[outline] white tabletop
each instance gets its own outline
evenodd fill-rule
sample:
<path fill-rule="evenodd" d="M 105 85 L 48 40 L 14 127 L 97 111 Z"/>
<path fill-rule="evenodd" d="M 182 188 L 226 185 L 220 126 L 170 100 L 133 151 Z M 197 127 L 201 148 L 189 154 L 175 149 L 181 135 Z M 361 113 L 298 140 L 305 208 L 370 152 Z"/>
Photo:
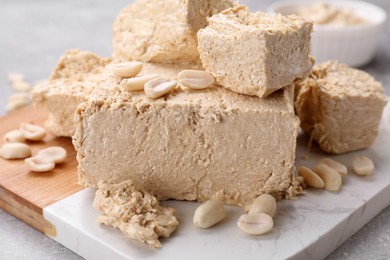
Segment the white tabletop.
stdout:
<path fill-rule="evenodd" d="M 36 0 L 32 1 L 24 0 L 15 1 L 11 0 L 0 0 L 0 115 L 5 115 L 5 106 L 7 97 L 13 93 L 7 79 L 8 72 L 18 72 L 23 73 L 28 81 L 33 82 L 47 78 L 53 69 L 59 57 L 68 49 L 75 48 L 92 51 L 103 56 L 109 56 L 111 52 L 111 24 L 119 10 L 132 1 L 116 0 L 88 0 L 78 1 L 74 0 L 62 1 Z M 81 259 L 77 255 L 0 209 L 0 259 Z M 326 259 L 390 259 L 390 207 L 388 207 Z M 388 96 L 390 93 L 390 22 L 388 21 L 375 59 L 363 69 L 371 73 L 384 84 Z M 253 10 L 263 10 L 273 1 L 267 0 L 258 1 L 254 0 L 242 0 L 241 3 L 249 5 Z M 390 1 L 384 0 L 371 0 L 370 2 L 376 3 L 390 13 Z"/>

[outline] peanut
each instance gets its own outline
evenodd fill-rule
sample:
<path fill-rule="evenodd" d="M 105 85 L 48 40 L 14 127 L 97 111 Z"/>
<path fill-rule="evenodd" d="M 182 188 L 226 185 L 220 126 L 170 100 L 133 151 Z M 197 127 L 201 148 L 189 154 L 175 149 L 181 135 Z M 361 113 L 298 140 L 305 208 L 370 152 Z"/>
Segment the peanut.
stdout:
<path fill-rule="evenodd" d="M 367 157 L 363 156 L 355 156 L 352 160 L 352 166 L 354 171 L 357 175 L 364 176 L 372 175 L 375 167 L 373 161 Z"/>
<path fill-rule="evenodd" d="M 128 91 L 137 91 L 144 90 L 144 87 L 147 82 L 158 77 L 158 75 L 156 74 L 150 74 L 152 75 L 148 75 L 130 78 L 124 79 L 120 82 L 120 86 L 121 86 L 123 90 Z"/>
<path fill-rule="evenodd" d="M 29 92 L 32 88 L 31 84 L 30 84 L 24 80 L 24 75 L 19 73 L 9 73 L 8 76 L 8 78 L 12 86 L 15 91 L 24 92 Z"/>
<path fill-rule="evenodd" d="M 193 221 L 194 225 L 200 228 L 208 228 L 214 225 L 224 219 L 226 215 L 225 209 L 223 204 L 219 201 L 213 200 L 209 200 L 204 203 L 197 208 L 195 212 L 193 217 Z"/>
<path fill-rule="evenodd" d="M 9 112 L 14 111 L 18 109 L 26 106 L 30 104 L 30 99 L 28 95 L 23 93 L 21 94 L 17 94 L 13 95 L 8 98 L 7 103 L 6 110 Z"/>
<path fill-rule="evenodd" d="M 36 172 L 47 172 L 52 170 L 55 168 L 55 164 L 54 160 L 48 157 L 44 156 L 34 156 L 36 157 L 32 157 L 25 159 L 25 162 L 31 171 Z"/>
<path fill-rule="evenodd" d="M 25 142 L 25 138 L 23 132 L 19 130 L 14 130 L 7 132 L 4 136 L 4 141 L 10 143 L 20 143 Z"/>
<path fill-rule="evenodd" d="M 259 213 L 264 213 L 272 217 L 275 215 L 277 205 L 276 202 L 275 198 L 271 195 L 267 194 L 262 194 L 256 198 L 252 204 L 249 209 L 248 214 Z"/>
<path fill-rule="evenodd" d="M 314 172 L 308 168 L 304 166 L 300 166 L 298 169 L 298 174 L 304 178 L 304 182 L 309 186 L 315 188 L 324 188 L 325 186 L 325 184 L 323 180 Z"/>
<path fill-rule="evenodd" d="M 54 147 L 49 147 L 42 150 L 38 151 L 37 156 L 43 156 L 51 159 L 57 164 L 64 162 L 67 156 L 67 153 L 65 149 L 61 147 L 57 146 L 52 146 Z"/>
<path fill-rule="evenodd" d="M 321 163 L 325 164 L 334 169 L 342 176 L 346 176 L 348 172 L 347 167 L 344 165 L 332 159 L 328 158 L 322 158 L 319 163 Z"/>
<path fill-rule="evenodd" d="M 0 157 L 4 158 L 5 159 L 23 159 L 28 157 L 31 156 L 31 150 L 29 146 L 23 143 L 7 143 L 0 147 Z"/>
<path fill-rule="evenodd" d="M 30 84 L 27 82 L 23 80 L 19 80 L 21 81 L 16 81 L 12 82 L 12 86 L 15 91 L 22 92 L 29 92 L 32 88 L 31 84 Z"/>
<path fill-rule="evenodd" d="M 177 82 L 175 81 L 170 81 L 169 77 L 164 77 L 162 76 L 149 81 L 145 84 L 144 89 L 146 96 L 156 99 L 166 94 L 171 91 L 171 90 L 177 86 Z"/>
<path fill-rule="evenodd" d="M 182 70 L 178 75 L 178 79 L 179 83 L 189 88 L 194 89 L 204 89 L 208 87 L 214 83 L 215 81 L 214 77 L 209 73 L 205 71 L 199 70 Z"/>
<path fill-rule="evenodd" d="M 341 176 L 337 171 L 330 167 L 325 164 L 320 163 L 313 168 L 313 171 L 324 181 L 325 185 L 325 189 L 329 190 L 330 191 L 337 191 L 340 189 L 342 181 L 342 177 Z"/>
<path fill-rule="evenodd" d="M 125 78 L 129 78 L 134 77 L 139 74 L 143 67 L 143 63 L 141 62 L 131 61 L 133 62 L 127 62 L 113 63 L 109 65 L 109 68 L 114 75 L 118 77 Z"/>
<path fill-rule="evenodd" d="M 27 123 L 22 123 L 20 126 L 20 130 L 24 132 L 23 133 L 25 137 L 27 140 L 36 141 L 40 141 L 44 138 L 46 134 L 46 130 L 43 128 L 39 126 Z"/>
<path fill-rule="evenodd" d="M 252 214 L 245 214 L 240 217 L 237 223 L 238 227 L 244 232 L 251 235 L 262 235 L 272 230 L 273 226 L 273 221 L 272 217 L 264 213 L 254 213 Z"/>
<path fill-rule="evenodd" d="M 12 83 L 16 81 L 20 81 L 24 80 L 24 75 L 20 73 L 9 73 L 8 76 L 9 81 Z"/>

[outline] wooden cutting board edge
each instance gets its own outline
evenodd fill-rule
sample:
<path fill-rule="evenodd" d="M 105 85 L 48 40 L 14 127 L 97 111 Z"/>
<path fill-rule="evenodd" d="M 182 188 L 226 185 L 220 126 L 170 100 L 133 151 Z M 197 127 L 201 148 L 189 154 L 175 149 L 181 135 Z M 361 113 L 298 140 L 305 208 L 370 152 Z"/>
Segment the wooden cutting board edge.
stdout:
<path fill-rule="evenodd" d="M 56 235 L 56 230 L 54 225 L 53 225 L 43 217 L 43 211 L 27 200 L 19 196 L 4 188 L 0 187 L 0 208 L 4 209 L 7 212 L 39 231 L 48 235 Z"/>

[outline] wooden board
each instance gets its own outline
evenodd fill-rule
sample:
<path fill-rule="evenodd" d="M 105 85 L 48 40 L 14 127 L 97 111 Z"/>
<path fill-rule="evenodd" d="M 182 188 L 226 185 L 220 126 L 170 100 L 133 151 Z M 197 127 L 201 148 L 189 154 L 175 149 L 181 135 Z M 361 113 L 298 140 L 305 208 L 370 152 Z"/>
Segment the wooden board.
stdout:
<path fill-rule="evenodd" d="M 58 138 L 49 132 L 42 142 L 30 142 L 26 143 L 32 148 L 33 156 L 40 149 L 51 146 L 60 146 L 66 149 L 68 154 L 66 160 L 63 164 L 57 165 L 53 171 L 46 173 L 36 173 L 30 172 L 23 160 L 7 160 L 0 158 L 0 207 L 21 220 L 40 231 L 51 235 L 55 230 L 53 226 L 43 218 L 42 209 L 84 188 L 77 184 L 77 162 L 75 158 L 76 154 L 70 138 Z M 2 136 L 9 131 L 19 128 L 19 125 L 23 122 L 32 123 L 43 126 L 48 114 L 42 109 L 27 107 L 14 112 L 4 117 L 0 118 L 0 135 L 1 139 L 0 144 L 4 144 Z"/>

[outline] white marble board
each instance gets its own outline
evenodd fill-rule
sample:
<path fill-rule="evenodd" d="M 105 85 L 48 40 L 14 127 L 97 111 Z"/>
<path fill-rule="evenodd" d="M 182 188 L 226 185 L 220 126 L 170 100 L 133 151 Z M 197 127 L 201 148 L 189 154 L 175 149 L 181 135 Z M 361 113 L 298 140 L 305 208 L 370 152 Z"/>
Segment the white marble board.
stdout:
<path fill-rule="evenodd" d="M 390 204 L 390 126 L 389 117 L 390 107 L 387 106 L 381 123 L 379 136 L 371 148 L 361 151 L 331 157 L 349 166 L 354 155 L 366 155 L 374 160 L 376 167 L 374 175 L 366 177 L 356 176 L 350 168 L 348 176 L 344 177 L 341 191 L 335 193 L 324 190 L 306 189 L 307 194 L 295 200 L 286 200 L 279 202 L 273 230 L 264 236 L 254 237 L 246 235 L 237 228 L 236 221 L 243 212 L 239 207 L 228 206 L 228 218 L 209 230 L 202 230 L 193 226 L 192 221 L 193 212 L 199 204 L 194 202 L 166 201 L 161 204 L 176 208 L 180 224 L 171 238 L 162 240 L 163 247 L 157 250 L 153 250 L 137 241 L 126 239 L 119 230 L 96 224 L 98 213 L 92 206 L 94 189 L 85 189 L 49 206 L 44 209 L 44 217 L 56 226 L 57 235 L 52 238 L 86 259 L 240 259 L 323 259 L 368 222 L 382 210 Z M 310 153 L 307 149 L 307 139 L 301 137 L 298 141 L 296 166 L 304 165 L 312 166 L 326 155 L 314 147 Z M 305 161 L 302 157 L 309 157 Z"/>

